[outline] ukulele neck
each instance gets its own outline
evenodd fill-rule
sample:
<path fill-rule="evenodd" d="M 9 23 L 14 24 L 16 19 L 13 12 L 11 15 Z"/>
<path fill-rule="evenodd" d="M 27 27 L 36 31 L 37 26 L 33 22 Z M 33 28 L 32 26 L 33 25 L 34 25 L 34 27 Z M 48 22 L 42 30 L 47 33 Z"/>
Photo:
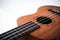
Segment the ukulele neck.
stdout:
<path fill-rule="evenodd" d="M 13 29 L 2 34 L 0 34 L 0 38 L 1 40 L 5 40 L 8 39 L 6 40 L 18 39 L 16 38 L 21 37 L 37 29 L 41 27 L 40 26 L 31 21 L 29 22 L 28 22 L 20 26 Z"/>

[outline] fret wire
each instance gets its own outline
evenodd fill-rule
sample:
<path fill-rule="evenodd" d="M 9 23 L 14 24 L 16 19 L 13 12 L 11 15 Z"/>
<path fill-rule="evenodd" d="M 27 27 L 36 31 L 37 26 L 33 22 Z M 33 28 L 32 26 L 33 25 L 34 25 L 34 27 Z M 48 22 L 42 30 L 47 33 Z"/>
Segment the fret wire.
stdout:
<path fill-rule="evenodd" d="M 20 27 L 18 27 L 7 32 L 0 35 L 2 37 L 4 37 L 8 35 L 21 29 L 25 27 L 26 26 L 27 26 L 33 22 L 31 21 L 29 22 L 20 26 L 23 26 L 19 28 Z"/>
<path fill-rule="evenodd" d="M 7 36 L 4 38 L 8 38 L 7 37 L 12 35 L 13 34 Z M 18 32 L 17 31 L 17 33 L 18 33 Z M 15 33 L 14 32 L 14 34 L 15 34 Z"/>
<path fill-rule="evenodd" d="M 41 26 L 35 25 L 32 26 L 26 30 L 21 32 L 21 33 L 18 34 L 12 37 L 9 38 L 11 39 L 15 38 L 19 36 L 23 36 L 24 34 L 29 33 L 34 30 L 40 27 Z"/>

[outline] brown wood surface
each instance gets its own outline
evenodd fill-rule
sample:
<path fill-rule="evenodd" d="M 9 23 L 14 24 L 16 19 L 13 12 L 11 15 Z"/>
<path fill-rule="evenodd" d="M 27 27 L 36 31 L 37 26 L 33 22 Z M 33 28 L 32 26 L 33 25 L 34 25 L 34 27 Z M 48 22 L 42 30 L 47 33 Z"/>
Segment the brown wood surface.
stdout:
<path fill-rule="evenodd" d="M 30 15 L 24 16 L 18 18 L 17 23 L 19 25 L 21 25 L 29 21 L 32 21 L 38 24 L 38 26 L 39 24 L 41 28 L 40 28 L 37 30 L 33 32 L 28 35 L 27 35 L 21 39 L 22 40 L 22 39 L 25 40 L 39 40 L 44 39 L 49 40 L 50 39 L 54 39 L 58 37 L 59 37 L 60 33 L 59 34 L 60 28 L 60 16 L 56 15 L 52 16 L 53 14 L 53 13 L 48 11 L 48 9 L 60 9 L 60 7 L 56 6 L 48 5 L 44 6 L 43 6 L 39 8 L 38 9 L 36 13 Z M 37 17 L 41 17 L 39 16 L 45 16 L 50 17 L 51 20 L 52 18 L 52 23 L 48 24 L 42 24 L 37 22 L 36 19 Z M 48 32 L 48 30 L 49 30 L 49 31 Z"/>

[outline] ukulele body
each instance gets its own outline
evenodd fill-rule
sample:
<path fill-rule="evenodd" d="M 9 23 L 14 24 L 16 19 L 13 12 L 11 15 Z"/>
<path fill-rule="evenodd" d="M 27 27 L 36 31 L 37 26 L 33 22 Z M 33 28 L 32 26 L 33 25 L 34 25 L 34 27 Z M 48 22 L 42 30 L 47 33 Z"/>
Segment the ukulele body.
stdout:
<path fill-rule="evenodd" d="M 31 37 L 29 37 L 29 35 L 34 37 L 38 39 L 41 39 L 39 38 L 44 39 L 54 39 L 58 37 L 59 37 L 60 33 L 59 31 L 60 29 L 60 15 L 55 14 L 47 10 L 50 9 L 58 9 L 59 11 L 60 7 L 48 5 L 46 6 L 45 6 L 38 8 L 37 12 L 36 12 L 33 14 L 25 16 L 19 17 L 17 21 L 18 26 L 19 26 L 27 22 L 32 21 L 36 23 L 38 25 L 40 25 L 40 28 L 32 32 L 28 35 L 24 36 L 21 40 L 35 40 Z M 43 24 L 36 21 L 37 16 L 38 17 L 42 17 L 41 16 L 50 18 L 52 21 L 51 23 L 47 24 Z"/>

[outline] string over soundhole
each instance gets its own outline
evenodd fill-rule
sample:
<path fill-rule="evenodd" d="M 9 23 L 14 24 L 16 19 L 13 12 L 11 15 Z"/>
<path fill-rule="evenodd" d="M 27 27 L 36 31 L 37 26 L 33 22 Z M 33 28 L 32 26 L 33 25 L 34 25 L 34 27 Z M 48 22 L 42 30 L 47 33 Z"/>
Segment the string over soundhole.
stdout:
<path fill-rule="evenodd" d="M 45 17 L 41 16 L 42 17 L 38 17 L 36 20 L 38 23 L 47 24 L 51 23 L 53 21 L 49 18 Z"/>

